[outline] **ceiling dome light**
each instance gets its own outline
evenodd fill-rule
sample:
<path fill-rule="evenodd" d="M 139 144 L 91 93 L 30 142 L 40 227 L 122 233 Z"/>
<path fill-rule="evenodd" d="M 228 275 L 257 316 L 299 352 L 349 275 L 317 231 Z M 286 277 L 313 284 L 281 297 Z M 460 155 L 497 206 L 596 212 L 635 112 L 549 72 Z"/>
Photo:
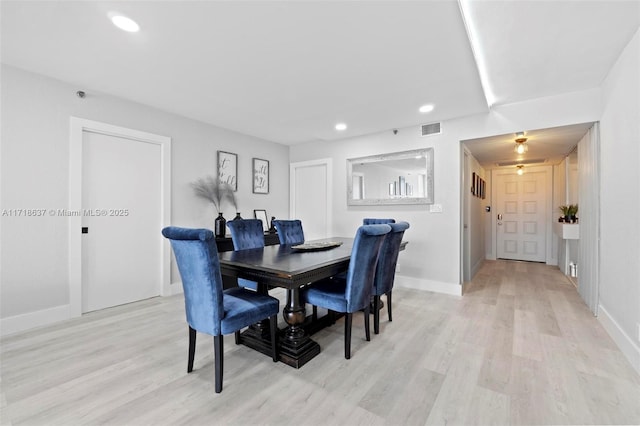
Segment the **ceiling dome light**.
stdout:
<path fill-rule="evenodd" d="M 427 104 L 420 107 L 419 110 L 420 113 L 426 113 L 430 112 L 434 110 L 434 105 L 430 104 Z"/>
<path fill-rule="evenodd" d="M 516 166 L 517 168 L 517 173 L 519 176 L 523 175 L 524 172 L 523 167 L 524 169 L 524 165 L 518 165 Z"/>
<path fill-rule="evenodd" d="M 344 123 L 339 123 L 335 125 L 335 129 L 339 131 L 343 131 L 347 129 L 347 125 Z"/>
<path fill-rule="evenodd" d="M 110 16 L 112 23 L 117 27 L 124 31 L 129 32 L 138 32 L 140 28 L 138 24 L 134 21 L 126 16 L 114 14 L 114 15 Z"/>
<path fill-rule="evenodd" d="M 515 140 L 516 145 L 513 151 L 520 155 L 521 155 L 527 152 L 528 150 L 528 145 L 526 144 L 527 138 L 523 137 L 524 133 L 518 133 L 516 134 L 517 138 Z"/>

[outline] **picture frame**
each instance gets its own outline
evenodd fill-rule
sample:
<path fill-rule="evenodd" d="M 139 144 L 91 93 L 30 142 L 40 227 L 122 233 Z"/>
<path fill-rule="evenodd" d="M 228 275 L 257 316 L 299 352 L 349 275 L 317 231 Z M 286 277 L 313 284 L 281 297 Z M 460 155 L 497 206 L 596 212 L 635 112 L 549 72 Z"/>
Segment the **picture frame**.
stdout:
<path fill-rule="evenodd" d="M 475 172 L 472 173 L 471 186 L 471 194 L 474 195 L 475 195 L 476 189 L 476 176 Z"/>
<path fill-rule="evenodd" d="M 267 160 L 257 158 L 253 158 L 252 166 L 253 174 L 253 193 L 260 194 L 269 194 L 269 161 Z"/>
<path fill-rule="evenodd" d="M 220 183 L 225 183 L 230 185 L 233 191 L 237 191 L 237 154 L 223 151 L 217 151 L 217 156 L 218 176 Z"/>
<path fill-rule="evenodd" d="M 254 217 L 262 221 L 263 229 L 264 233 L 269 232 L 270 226 L 266 210 L 262 209 L 254 209 Z"/>

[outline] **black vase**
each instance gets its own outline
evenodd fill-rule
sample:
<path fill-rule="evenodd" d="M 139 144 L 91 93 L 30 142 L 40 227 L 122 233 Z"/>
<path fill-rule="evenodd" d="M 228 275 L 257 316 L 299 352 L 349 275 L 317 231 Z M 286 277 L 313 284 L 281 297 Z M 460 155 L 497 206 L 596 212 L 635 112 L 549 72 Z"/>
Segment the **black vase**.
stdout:
<path fill-rule="evenodd" d="M 224 238 L 226 233 L 226 220 L 223 216 L 223 213 L 219 213 L 219 215 L 215 220 L 215 225 L 214 232 L 216 237 L 220 238 Z"/>
<path fill-rule="evenodd" d="M 240 212 L 236 212 L 236 215 L 233 220 L 241 220 L 243 219 L 240 214 Z"/>

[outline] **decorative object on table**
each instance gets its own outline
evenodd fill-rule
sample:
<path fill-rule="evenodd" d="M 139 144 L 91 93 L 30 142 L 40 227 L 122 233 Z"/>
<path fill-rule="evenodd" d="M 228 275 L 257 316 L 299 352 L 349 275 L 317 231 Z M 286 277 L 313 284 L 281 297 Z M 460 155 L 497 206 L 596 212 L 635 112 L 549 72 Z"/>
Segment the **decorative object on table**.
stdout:
<path fill-rule="evenodd" d="M 233 220 L 235 221 L 238 220 L 243 220 L 243 218 L 241 216 L 240 212 L 236 212 L 236 215 Z"/>
<path fill-rule="evenodd" d="M 212 176 L 208 175 L 191 183 L 192 188 L 197 196 L 211 202 L 214 206 L 218 215 L 215 221 L 214 228 L 216 237 L 224 237 L 226 233 L 226 221 L 221 211 L 223 202 L 228 201 L 237 211 L 237 205 L 234 192 L 230 185 L 222 182 Z"/>
<path fill-rule="evenodd" d="M 226 234 L 226 220 L 223 216 L 223 213 L 219 213 L 218 217 L 215 220 L 214 232 L 216 237 L 224 238 Z"/>
<path fill-rule="evenodd" d="M 210 230 L 167 227 L 162 230 L 162 235 L 170 240 L 181 277 L 185 300 L 186 317 L 188 324 L 188 374 L 193 370 L 197 332 L 208 334 L 214 336 L 215 393 L 222 392 L 223 375 L 223 335 L 234 333 L 238 343 L 240 337 L 240 330 L 253 324 L 256 320 L 269 319 L 270 327 L 270 355 L 274 363 L 278 361 L 277 332 L 277 315 L 279 311 L 279 300 L 270 296 L 238 287 L 223 290 L 223 284 L 214 236 Z"/>
<path fill-rule="evenodd" d="M 276 218 L 277 217 L 273 216 L 271 218 L 271 223 L 269 229 L 269 233 L 274 233 L 278 232 L 276 230 L 274 220 L 275 222 Z"/>
<path fill-rule="evenodd" d="M 269 162 L 270 161 L 256 158 L 253 158 L 253 193 L 260 194 L 269 194 Z"/>
<path fill-rule="evenodd" d="M 294 245 L 290 247 L 295 250 L 306 251 L 314 251 L 325 250 L 335 248 L 341 246 L 343 243 L 339 241 L 324 241 L 320 242 L 312 242 Z"/>
<path fill-rule="evenodd" d="M 254 210 L 254 217 L 257 219 L 261 220 L 263 227 L 264 233 L 269 232 L 270 227 L 268 217 L 266 211 L 267 210 L 255 209 Z"/>
<path fill-rule="evenodd" d="M 217 151 L 218 159 L 218 177 L 221 183 L 228 184 L 234 190 L 232 191 L 237 191 L 237 154 L 221 151 Z"/>

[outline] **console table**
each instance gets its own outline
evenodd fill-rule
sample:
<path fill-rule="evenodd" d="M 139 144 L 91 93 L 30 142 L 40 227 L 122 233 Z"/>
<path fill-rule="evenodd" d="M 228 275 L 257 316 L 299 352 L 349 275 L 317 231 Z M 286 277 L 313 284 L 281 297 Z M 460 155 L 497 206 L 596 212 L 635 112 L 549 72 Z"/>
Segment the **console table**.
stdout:
<path fill-rule="evenodd" d="M 218 252 L 220 253 L 234 250 L 233 242 L 231 237 L 223 237 L 225 238 L 216 237 L 215 239 Z M 264 233 L 264 240 L 265 246 L 278 245 L 279 243 L 279 237 L 277 233 Z M 223 275 L 223 288 L 226 289 L 234 287 L 237 287 L 237 278 Z"/>

